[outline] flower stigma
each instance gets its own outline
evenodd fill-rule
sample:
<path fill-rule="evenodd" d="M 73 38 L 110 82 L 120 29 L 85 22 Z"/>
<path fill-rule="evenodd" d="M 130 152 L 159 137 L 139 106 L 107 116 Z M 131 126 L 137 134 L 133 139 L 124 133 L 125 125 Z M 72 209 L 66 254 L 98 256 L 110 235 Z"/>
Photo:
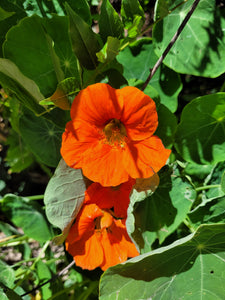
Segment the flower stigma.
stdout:
<path fill-rule="evenodd" d="M 127 134 L 126 129 L 124 125 L 120 120 L 116 119 L 112 119 L 106 124 L 103 130 L 104 136 L 105 134 L 106 141 L 109 145 L 114 146 L 119 146 L 123 148 L 124 147 L 126 142 L 125 139 L 127 136 Z"/>

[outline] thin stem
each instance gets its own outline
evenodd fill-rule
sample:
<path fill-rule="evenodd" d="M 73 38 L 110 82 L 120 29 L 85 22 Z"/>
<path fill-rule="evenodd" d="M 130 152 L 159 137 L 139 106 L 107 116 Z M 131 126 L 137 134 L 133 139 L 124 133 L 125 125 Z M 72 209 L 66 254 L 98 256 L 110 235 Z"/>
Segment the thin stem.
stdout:
<path fill-rule="evenodd" d="M 41 13 L 43 17 L 47 17 L 46 13 L 42 5 L 42 4 L 41 0 L 36 0 L 37 3 Z"/>
<path fill-rule="evenodd" d="M 144 90 L 159 67 L 166 56 L 169 52 L 179 36 L 190 18 L 197 6 L 200 1 L 201 0 L 195 0 L 186 16 L 176 32 L 168 45 L 154 66 L 151 70 L 149 75 L 142 88 L 142 92 Z"/>
<path fill-rule="evenodd" d="M 218 188 L 222 185 L 219 184 L 215 184 L 217 185 L 208 185 L 200 187 L 195 188 L 196 191 L 200 191 L 214 188 Z"/>
<path fill-rule="evenodd" d="M 33 292 L 50 282 L 56 279 L 60 276 L 62 275 L 75 264 L 75 261 L 73 261 L 62 270 L 53 276 L 52 277 L 52 278 L 41 284 L 37 286 L 31 290 L 27 292 L 20 296 L 21 297 L 23 297 Z"/>
<path fill-rule="evenodd" d="M 31 196 L 25 196 L 25 198 L 28 198 L 30 200 L 40 200 L 44 199 L 44 195 L 35 195 Z"/>

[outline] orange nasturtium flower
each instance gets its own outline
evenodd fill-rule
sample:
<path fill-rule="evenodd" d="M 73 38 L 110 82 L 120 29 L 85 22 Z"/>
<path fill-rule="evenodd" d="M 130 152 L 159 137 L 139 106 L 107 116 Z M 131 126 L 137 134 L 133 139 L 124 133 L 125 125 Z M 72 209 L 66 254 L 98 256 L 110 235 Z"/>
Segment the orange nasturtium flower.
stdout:
<path fill-rule="evenodd" d="M 139 255 L 139 253 L 129 237 L 127 232 L 125 223 L 129 201 L 129 193 L 126 191 L 132 188 L 131 182 L 127 182 L 120 186 L 121 194 L 109 187 L 102 187 L 99 183 L 94 183 L 87 189 L 84 203 L 78 215 L 74 224 L 71 228 L 68 236 L 66 240 L 66 249 L 73 257 L 77 266 L 91 270 L 99 267 L 105 270 L 109 267 L 125 261 L 130 257 L 133 257 Z M 118 198 L 114 197 L 118 194 Z M 121 203 L 123 207 L 119 207 Z M 111 191 L 112 195 L 109 196 Z"/>
<path fill-rule="evenodd" d="M 158 125 L 158 117 L 155 104 L 152 99 L 137 88 L 129 86 L 119 89 L 115 89 L 104 83 L 96 83 L 80 91 L 74 100 L 71 109 L 71 121 L 67 123 L 65 132 L 62 137 L 62 141 L 61 154 L 68 166 L 75 168 L 82 168 L 83 174 L 88 178 L 95 182 L 99 182 L 102 186 L 116 186 L 127 181 L 129 177 L 136 178 L 146 178 L 150 177 L 164 166 L 169 156 L 171 151 L 164 148 L 162 142 L 158 137 L 153 135 Z"/>

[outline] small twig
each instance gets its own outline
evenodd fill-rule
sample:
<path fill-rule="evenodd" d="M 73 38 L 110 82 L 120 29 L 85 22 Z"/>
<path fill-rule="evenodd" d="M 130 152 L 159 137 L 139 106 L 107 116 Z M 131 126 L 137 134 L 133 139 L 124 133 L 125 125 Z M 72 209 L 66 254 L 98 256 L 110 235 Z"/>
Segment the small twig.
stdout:
<path fill-rule="evenodd" d="M 62 270 L 53 276 L 52 277 L 52 278 L 41 284 L 37 286 L 31 290 L 27 292 L 20 296 L 21 297 L 23 297 L 39 289 L 50 282 L 55 280 L 62 275 L 75 264 L 75 261 L 74 260 Z"/>
<path fill-rule="evenodd" d="M 176 32 L 168 45 L 161 56 L 158 60 L 154 66 L 151 70 L 149 75 L 142 88 L 142 92 L 144 90 L 159 67 L 166 56 L 167 55 L 174 44 L 182 31 L 193 13 L 197 6 L 200 1 L 201 0 L 195 0 L 186 16 Z"/>

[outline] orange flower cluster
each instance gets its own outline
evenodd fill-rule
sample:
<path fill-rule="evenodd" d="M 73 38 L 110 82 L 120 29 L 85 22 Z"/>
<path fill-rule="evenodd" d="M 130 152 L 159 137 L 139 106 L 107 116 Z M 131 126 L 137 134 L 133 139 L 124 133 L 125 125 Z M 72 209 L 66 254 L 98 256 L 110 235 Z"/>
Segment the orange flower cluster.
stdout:
<path fill-rule="evenodd" d="M 84 175 L 93 182 L 86 192 L 84 204 L 79 213 L 76 220 L 69 233 L 66 243 L 67 250 L 74 258 L 77 265 L 89 269 L 93 269 L 99 266 L 104 270 L 118 263 L 124 262 L 127 258 L 137 256 L 138 252 L 127 233 L 125 224 L 129 202 L 129 196 L 136 179 L 151 177 L 164 166 L 170 154 L 170 150 L 164 148 L 162 142 L 158 137 L 153 135 L 158 125 L 158 117 L 154 101 L 137 88 L 128 86 L 121 89 L 115 89 L 105 83 L 99 83 L 89 86 L 80 92 L 75 98 L 71 108 L 71 121 L 67 123 L 62 139 L 61 154 L 68 166 L 75 168 L 81 168 Z"/>

